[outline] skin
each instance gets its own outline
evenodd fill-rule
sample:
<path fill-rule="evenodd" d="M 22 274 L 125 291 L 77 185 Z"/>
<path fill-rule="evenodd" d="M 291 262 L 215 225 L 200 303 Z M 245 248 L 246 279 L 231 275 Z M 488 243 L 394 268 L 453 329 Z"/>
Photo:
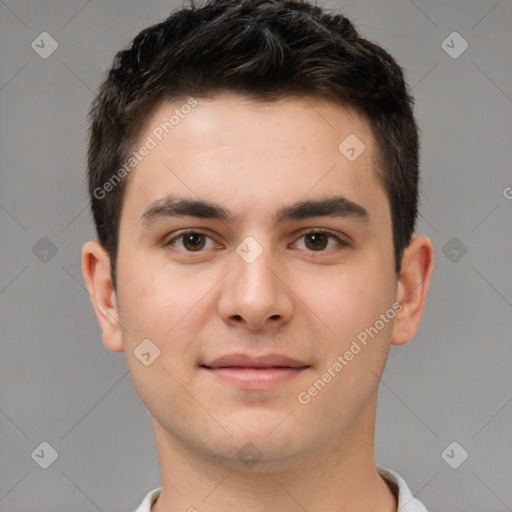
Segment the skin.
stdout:
<path fill-rule="evenodd" d="M 137 392 L 150 413 L 161 465 L 162 490 L 153 512 L 242 510 L 247 511 L 396 511 L 397 499 L 375 469 L 374 434 L 378 387 L 391 344 L 401 345 L 413 339 L 422 315 L 433 265 L 433 243 L 425 236 L 415 236 L 405 251 L 399 277 L 394 272 L 391 215 L 387 196 L 376 176 L 377 150 L 368 123 L 353 111 L 314 97 L 292 98 L 266 104 L 225 92 L 211 99 L 203 99 L 137 166 L 130 177 L 121 214 L 118 263 L 118 291 L 113 291 L 108 254 L 97 241 L 88 241 L 82 248 L 82 270 L 102 331 L 104 343 L 111 351 L 123 351 Z M 258 354 L 279 353 L 307 363 L 310 367 L 289 381 L 267 390 L 244 389 L 225 383 L 198 365 L 233 351 Z M 233 221 L 182 216 L 160 218 L 143 231 L 139 219 L 150 202 L 169 195 L 215 203 L 230 211 Z M 275 212 L 298 201 L 323 199 L 334 195 L 345 197 L 367 209 L 368 218 L 321 216 L 275 223 Z M 401 304 L 401 310 L 306 406 L 298 401 L 298 393 L 308 390 L 349 347 L 358 334 L 374 324 L 395 302 Z M 141 133 L 141 142 L 180 105 L 164 102 L 151 116 Z M 350 134 L 354 134 L 367 146 L 358 158 L 350 162 L 337 147 Z M 235 250 L 248 235 L 256 239 L 264 252 L 249 264 Z M 161 354 L 147 367 L 133 353 L 143 339 L 151 339 Z M 195 252 L 178 237 L 183 228 L 206 234 L 204 249 Z M 320 250 L 303 233 L 307 229 L 327 230 L 349 245 L 320 237 Z M 249 442 L 257 448 L 260 458 L 251 468 L 238 457 L 239 451 Z"/>

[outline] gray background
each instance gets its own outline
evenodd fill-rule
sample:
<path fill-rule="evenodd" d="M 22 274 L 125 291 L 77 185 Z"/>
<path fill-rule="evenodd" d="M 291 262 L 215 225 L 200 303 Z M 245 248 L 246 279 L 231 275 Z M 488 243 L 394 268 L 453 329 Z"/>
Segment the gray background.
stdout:
<path fill-rule="evenodd" d="M 85 170 L 86 115 L 95 90 L 116 53 L 142 29 L 165 18 L 178 2 L 121 0 L 23 1 L 0 1 L 1 65 L 0 86 L 1 174 L 0 205 L 1 240 L 0 291 L 1 314 L 0 461 L 0 511 L 133 511 L 148 491 L 161 483 L 149 415 L 134 392 L 123 354 L 106 350 L 80 270 L 81 244 L 95 236 L 86 193 Z M 511 268 L 512 162 L 512 5 L 510 0 L 448 1 L 403 0 L 362 0 L 347 2 L 319 2 L 348 14 L 363 34 L 391 52 L 403 67 L 416 98 L 416 111 L 422 134 L 423 199 L 418 232 L 431 236 L 436 248 L 436 264 L 424 319 L 416 339 L 406 346 L 393 348 L 381 384 L 376 437 L 376 462 L 399 472 L 430 511 L 498 512 L 512 509 L 512 381 L 511 362 L 512 272 Z M 44 60 L 30 45 L 45 30 L 59 43 L 56 51 Z M 36 463 L 41 443 L 48 442 L 59 456 L 46 471 Z M 449 35 L 456 30 L 470 46 L 456 59 L 445 51 L 459 52 L 464 41 Z M 463 461 L 464 449 L 470 455 L 456 470 L 449 466 Z M 455 449 L 444 451 L 455 440 Z"/>

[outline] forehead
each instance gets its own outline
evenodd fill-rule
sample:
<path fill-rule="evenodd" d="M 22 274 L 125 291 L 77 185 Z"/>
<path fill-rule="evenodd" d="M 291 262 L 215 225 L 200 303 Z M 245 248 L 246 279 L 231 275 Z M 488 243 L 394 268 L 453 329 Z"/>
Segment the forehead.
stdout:
<path fill-rule="evenodd" d="M 139 138 L 141 144 L 145 136 L 151 135 L 157 143 L 174 140 L 177 145 L 186 139 L 188 147 L 206 149 L 210 146 L 267 144 L 271 143 L 290 143 L 290 132 L 297 143 L 310 142 L 309 149 L 317 153 L 310 144 L 338 146 L 341 136 L 357 132 L 371 154 L 374 144 L 373 135 L 366 119 L 350 107 L 338 104 L 318 96 L 287 96 L 277 101 L 264 101 L 250 98 L 241 94 L 227 92 L 218 94 L 211 98 L 184 98 L 179 101 L 159 103 L 146 121 Z"/>
<path fill-rule="evenodd" d="M 226 92 L 210 99 L 194 98 L 162 103 L 149 118 L 141 132 L 137 148 L 152 146 L 140 160 L 130 176 L 124 203 L 129 203 L 139 210 L 159 198 L 169 194 L 208 199 L 215 199 L 215 203 L 230 202 L 231 206 L 243 208 L 249 196 L 259 200 L 259 205 L 272 208 L 277 202 L 282 207 L 305 196 L 323 196 L 337 192 L 360 203 L 366 195 L 366 202 L 388 202 L 376 176 L 377 166 L 376 146 L 368 122 L 354 110 L 317 97 L 287 97 L 279 101 L 265 102 Z"/>

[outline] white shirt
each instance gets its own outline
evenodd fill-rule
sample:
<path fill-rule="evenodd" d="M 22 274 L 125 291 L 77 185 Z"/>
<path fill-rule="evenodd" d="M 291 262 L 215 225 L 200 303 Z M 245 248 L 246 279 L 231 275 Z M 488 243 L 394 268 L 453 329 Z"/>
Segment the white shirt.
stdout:
<path fill-rule="evenodd" d="M 414 498 L 405 481 L 399 474 L 389 469 L 383 467 L 377 466 L 377 471 L 386 481 L 390 483 L 392 488 L 397 490 L 398 507 L 397 512 L 427 512 L 427 510 L 421 502 Z M 135 512 L 151 512 L 151 507 L 160 494 L 161 486 L 149 492 L 145 497 L 141 504 Z"/>

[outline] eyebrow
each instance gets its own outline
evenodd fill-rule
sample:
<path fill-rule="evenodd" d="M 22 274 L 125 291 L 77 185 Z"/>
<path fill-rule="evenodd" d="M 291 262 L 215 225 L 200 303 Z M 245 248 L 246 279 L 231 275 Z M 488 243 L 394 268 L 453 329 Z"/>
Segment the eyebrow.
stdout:
<path fill-rule="evenodd" d="M 236 220 L 234 216 L 225 208 L 208 201 L 182 198 L 175 196 L 167 196 L 150 203 L 141 216 L 139 222 L 143 229 L 149 228 L 152 223 L 162 218 L 189 216 L 199 218 L 219 220 L 227 222 Z M 327 216 L 343 218 L 352 217 L 368 221 L 369 217 L 368 211 L 360 205 L 342 196 L 335 196 L 317 200 L 310 200 L 300 201 L 280 209 L 275 216 L 275 223 L 281 223 L 285 221 Z"/>

